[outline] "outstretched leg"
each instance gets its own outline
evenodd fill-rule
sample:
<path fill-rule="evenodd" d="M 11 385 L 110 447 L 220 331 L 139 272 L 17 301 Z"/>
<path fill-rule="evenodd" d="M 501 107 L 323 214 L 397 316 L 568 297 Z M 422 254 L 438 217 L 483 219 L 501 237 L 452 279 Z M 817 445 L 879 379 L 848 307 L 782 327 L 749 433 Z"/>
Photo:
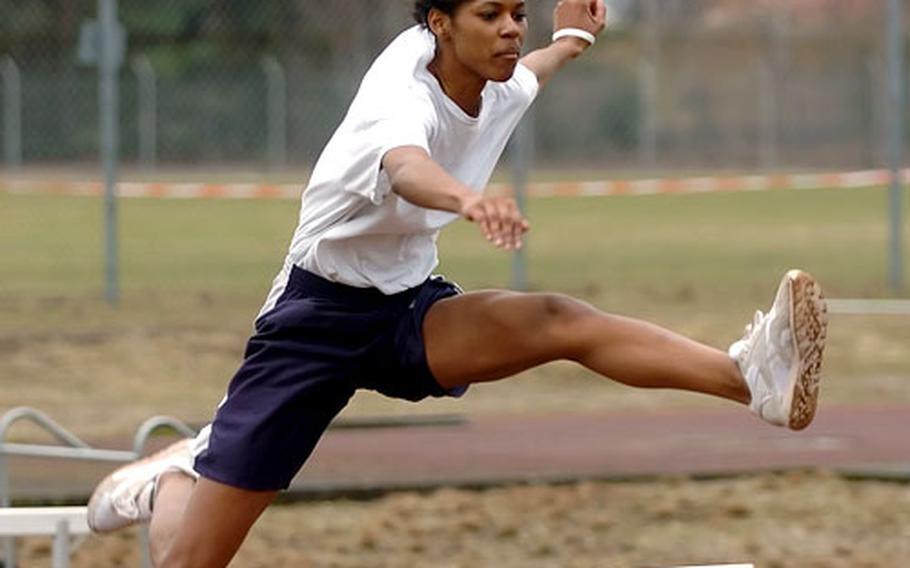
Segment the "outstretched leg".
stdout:
<path fill-rule="evenodd" d="M 424 321 L 424 336 L 428 361 L 433 374 L 444 388 L 499 379 L 552 360 L 565 359 L 576 361 L 601 375 L 632 386 L 680 389 L 714 395 L 746 404 L 765 421 L 795 429 L 805 428 L 814 417 L 826 331 L 826 306 L 819 286 L 808 273 L 793 269 L 784 276 L 768 314 L 757 313 L 744 338 L 733 345 L 727 354 L 646 322 L 604 313 L 587 304 L 564 295 L 503 292 L 481 292 L 454 297 L 434 303 Z"/>
<path fill-rule="evenodd" d="M 602 312 L 584 302 L 559 294 L 490 291 L 465 294 L 436 302 L 423 323 L 428 362 L 436 378 L 444 388 L 499 379 L 550 361 L 564 359 L 575 361 L 603 376 L 634 387 L 671 388 L 706 393 L 745 403 L 750 401 L 749 391 L 735 362 L 724 352 L 704 345 L 650 323 Z"/>

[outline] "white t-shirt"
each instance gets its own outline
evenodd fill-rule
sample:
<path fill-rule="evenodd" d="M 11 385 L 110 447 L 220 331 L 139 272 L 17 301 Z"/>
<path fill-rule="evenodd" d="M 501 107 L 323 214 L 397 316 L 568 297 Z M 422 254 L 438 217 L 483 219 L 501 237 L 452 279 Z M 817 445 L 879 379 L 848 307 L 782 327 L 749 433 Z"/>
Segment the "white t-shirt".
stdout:
<path fill-rule="evenodd" d="M 443 93 L 436 78 L 426 68 L 436 49 L 433 34 L 417 25 L 401 33 L 378 57 L 367 72 L 345 118 L 321 153 L 302 198 L 299 221 L 282 271 L 278 274 L 262 312 L 271 308 L 284 289 L 292 264 L 330 280 L 357 287 L 374 287 L 389 295 L 421 284 L 438 264 L 436 241 L 440 228 L 458 218 L 457 214 L 418 207 L 391 192 L 389 180 L 380 163 L 386 152 L 400 146 L 417 146 L 426 150 L 432 159 L 457 180 L 482 193 L 513 130 L 537 94 L 539 81 L 531 70 L 519 64 L 508 82 L 488 82 L 482 93 L 481 113 L 475 118 L 467 114 Z"/>

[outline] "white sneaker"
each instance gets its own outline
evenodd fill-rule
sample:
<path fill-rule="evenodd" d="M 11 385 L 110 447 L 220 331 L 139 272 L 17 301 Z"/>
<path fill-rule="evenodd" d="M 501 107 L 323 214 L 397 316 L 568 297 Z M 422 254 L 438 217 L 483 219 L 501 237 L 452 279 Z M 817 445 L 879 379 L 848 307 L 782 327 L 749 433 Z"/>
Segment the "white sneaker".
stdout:
<path fill-rule="evenodd" d="M 812 420 L 816 410 L 821 367 L 827 327 L 826 304 L 819 285 L 808 273 L 798 270 L 789 270 L 782 280 L 769 313 L 757 312 L 752 323 L 747 326 L 744 338 L 730 345 L 729 354 L 737 363 L 752 394 L 750 409 L 767 422 L 797 430 L 805 428 Z"/>
<path fill-rule="evenodd" d="M 193 439 L 188 438 L 179 441 L 150 456 L 126 465 L 116 470 L 103 479 L 92 494 L 87 507 L 87 521 L 90 528 L 99 533 L 108 532 L 137 523 L 147 522 L 151 519 L 153 501 L 158 479 L 164 473 L 172 471 L 180 471 L 195 478 L 199 477 L 193 470 L 194 457 L 192 451 Z"/>

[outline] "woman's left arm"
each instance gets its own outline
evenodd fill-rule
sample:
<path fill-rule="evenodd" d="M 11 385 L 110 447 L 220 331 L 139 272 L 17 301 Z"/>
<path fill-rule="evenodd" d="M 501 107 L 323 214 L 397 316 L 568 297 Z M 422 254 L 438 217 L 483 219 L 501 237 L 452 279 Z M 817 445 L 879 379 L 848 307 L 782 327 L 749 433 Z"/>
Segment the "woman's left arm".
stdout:
<path fill-rule="evenodd" d="M 577 57 L 591 45 L 585 40 L 572 35 L 559 38 L 547 46 L 531 52 L 521 59 L 521 63 L 534 72 L 541 87 L 547 83 L 557 71 L 569 61 Z M 568 28 L 574 28 L 596 36 L 605 27 L 606 9 L 603 0 L 560 0 L 554 10 L 554 32 Z"/>

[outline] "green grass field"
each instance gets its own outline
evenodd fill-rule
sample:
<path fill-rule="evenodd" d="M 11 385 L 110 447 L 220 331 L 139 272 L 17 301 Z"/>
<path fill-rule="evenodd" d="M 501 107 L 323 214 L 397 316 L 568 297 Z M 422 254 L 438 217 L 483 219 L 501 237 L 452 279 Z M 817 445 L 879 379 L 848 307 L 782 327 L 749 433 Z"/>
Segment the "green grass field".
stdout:
<path fill-rule="evenodd" d="M 531 283 L 536 288 L 575 291 L 597 288 L 608 298 L 627 299 L 648 290 L 672 295 L 686 285 L 712 292 L 756 283 L 764 287 L 767 278 L 794 264 L 815 272 L 833 295 L 884 295 L 887 265 L 887 193 L 881 189 L 784 191 L 755 193 L 630 197 L 536 199 L 530 202 L 529 215 L 533 225 L 528 250 Z M 258 297 L 279 265 L 297 216 L 296 201 L 230 201 L 121 199 L 120 224 L 122 284 L 125 297 L 150 291 L 220 292 Z M 102 285 L 102 206 L 98 199 L 0 194 L 0 256 L 3 260 L 0 294 L 22 296 L 96 294 Z M 441 249 L 442 270 L 470 287 L 509 284 L 510 257 L 487 246 L 469 223 L 460 222 L 444 232 Z"/>
<path fill-rule="evenodd" d="M 103 303 L 102 205 L 98 199 L 54 196 L 17 196 L 0 193 L 0 352 L 0 409 L 26 403 L 55 411 L 91 433 L 128 430 L 146 416 L 164 412 L 195 420 L 206 420 L 239 359 L 249 326 L 282 260 L 297 217 L 296 201 L 222 201 L 125 199 L 120 201 L 121 305 L 115 309 Z M 782 272 L 796 265 L 816 274 L 830 297 L 887 297 L 887 193 L 883 188 L 633 197 L 535 199 L 528 206 L 532 227 L 526 248 L 531 288 L 571 293 L 612 311 L 644 318 L 721 347 L 736 338 L 755 309 L 766 307 Z M 824 395 L 832 401 L 910 401 L 910 319 L 898 317 L 832 316 Z M 527 374 L 533 380 L 519 381 L 521 397 L 500 384 L 480 389 L 455 411 L 494 412 L 651 405 L 701 399 L 644 393 L 610 385 L 592 396 L 590 375 L 572 366 L 558 363 Z M 469 289 L 509 285 L 512 257 L 488 246 L 469 222 L 457 222 L 442 234 L 440 270 Z M 399 412 L 399 407 L 375 396 L 356 402 L 351 412 Z M 102 425 L 90 417 L 101 404 L 114 410 L 110 421 Z M 445 401 L 420 406 L 427 412 L 450 409 Z"/>

